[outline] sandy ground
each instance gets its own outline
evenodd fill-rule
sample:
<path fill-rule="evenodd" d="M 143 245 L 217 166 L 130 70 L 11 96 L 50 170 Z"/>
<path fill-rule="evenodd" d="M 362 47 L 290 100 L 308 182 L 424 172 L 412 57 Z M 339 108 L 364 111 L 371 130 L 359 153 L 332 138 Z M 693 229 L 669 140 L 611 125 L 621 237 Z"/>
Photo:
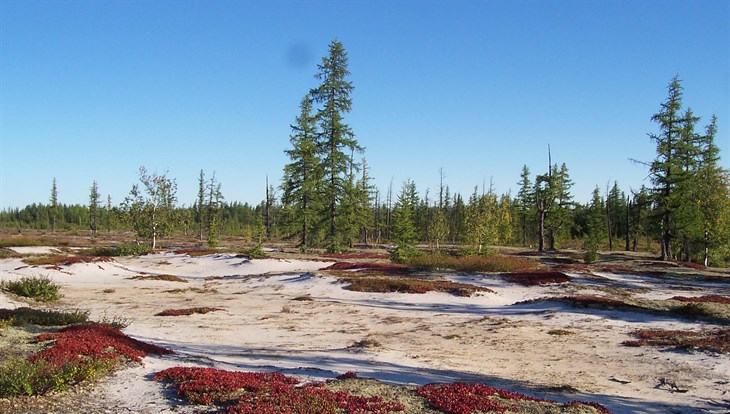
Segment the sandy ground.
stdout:
<path fill-rule="evenodd" d="M 232 370 L 276 371 L 310 380 L 330 379 L 347 371 L 397 384 L 419 384 L 460 381 L 479 382 L 558 401 L 577 400 L 599 402 L 615 413 L 727 413 L 730 406 L 730 356 L 693 352 L 672 352 L 659 348 L 634 348 L 621 346 L 630 331 L 641 328 L 702 329 L 705 324 L 640 313 L 569 308 L 552 302 L 516 306 L 516 302 L 550 295 L 589 294 L 604 286 L 640 287 L 641 296 L 662 299 L 679 294 L 687 296 L 714 294 L 730 296 L 730 283 L 673 282 L 667 285 L 649 277 L 605 273 L 591 278 L 575 274 L 575 283 L 546 287 L 524 287 L 507 283 L 499 276 L 452 274 L 449 279 L 484 286 L 496 291 L 463 298 L 437 292 L 419 295 L 362 293 L 344 290 L 340 282 L 317 271 L 331 263 L 313 261 L 268 259 L 250 260 L 230 255 L 213 255 L 194 258 L 169 252 L 100 263 L 71 265 L 58 270 L 26 266 L 18 259 L 0 260 L 0 278 L 8 280 L 30 275 L 47 276 L 61 284 L 64 297 L 55 307 L 89 309 L 92 318 L 124 317 L 132 322 L 124 331 L 134 338 L 172 348 L 177 355 L 146 358 L 142 365 L 117 372 L 94 390 L 95 396 L 131 412 L 185 412 L 160 386 L 150 380 L 151 373 L 176 365 L 212 366 Z M 202 306 L 224 308 L 216 313 L 175 317 L 153 316 L 164 309 Z M 176 275 L 188 283 L 131 279 L 134 275 Z M 0 294 L 0 307 L 13 308 L 24 304 Z M 368 347 L 352 346 L 365 338 L 380 346 Z M 571 332 L 566 335 L 550 335 L 556 328 Z M 684 393 L 660 384 L 675 383 Z"/>

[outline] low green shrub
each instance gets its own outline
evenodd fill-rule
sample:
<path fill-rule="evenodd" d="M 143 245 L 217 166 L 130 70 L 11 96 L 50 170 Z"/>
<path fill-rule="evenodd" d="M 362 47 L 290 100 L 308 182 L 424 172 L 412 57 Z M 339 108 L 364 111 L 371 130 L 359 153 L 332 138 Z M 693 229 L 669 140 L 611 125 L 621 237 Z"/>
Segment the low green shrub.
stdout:
<path fill-rule="evenodd" d="M 16 295 L 26 297 L 45 302 L 52 302 L 58 300 L 61 296 L 59 292 L 61 286 L 46 276 L 34 276 L 32 277 L 22 277 L 21 279 L 13 281 L 3 281 L 0 285 L 0 289 L 16 294 Z"/>
<path fill-rule="evenodd" d="M 137 256 L 149 252 L 149 246 L 134 242 L 123 242 L 116 246 L 106 247 L 99 247 L 88 250 L 88 254 L 95 256 L 109 257 L 126 256 Z"/>
<path fill-rule="evenodd" d="M 26 307 L 22 307 L 14 309 L 0 309 L 0 320 L 15 326 L 29 325 L 54 326 L 62 326 L 74 324 L 85 323 L 89 321 L 89 313 L 78 309 L 73 311 L 59 311 L 34 309 Z"/>
<path fill-rule="evenodd" d="M 410 245 L 399 245 L 396 249 L 390 252 L 390 260 L 395 263 L 409 263 L 409 261 L 415 258 L 422 256 L 422 254 L 419 250 L 414 247 Z"/>
<path fill-rule="evenodd" d="M 82 381 L 95 379 L 110 371 L 114 365 L 115 360 L 91 359 L 81 362 L 77 361 L 58 366 L 41 359 L 33 361 L 25 359 L 11 359 L 0 365 L 0 398 L 9 398 L 24 395 L 28 396 L 41 395 L 51 391 L 62 391 L 73 385 Z"/>
<path fill-rule="evenodd" d="M 268 257 L 268 255 L 264 252 L 261 244 L 259 244 L 244 252 L 244 255 L 248 256 L 249 259 L 263 259 Z"/>

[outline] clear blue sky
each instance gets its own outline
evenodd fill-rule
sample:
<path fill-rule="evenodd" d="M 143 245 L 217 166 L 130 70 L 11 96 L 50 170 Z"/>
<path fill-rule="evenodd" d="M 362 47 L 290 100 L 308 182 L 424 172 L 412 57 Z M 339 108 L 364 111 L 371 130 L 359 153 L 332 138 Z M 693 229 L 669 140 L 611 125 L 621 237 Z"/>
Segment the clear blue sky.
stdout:
<path fill-rule="evenodd" d="M 684 103 L 706 122 L 716 113 L 723 166 L 730 168 L 730 1 L 316 1 L 0 1 L 0 209 L 48 201 L 53 177 L 58 180 L 59 202 L 87 204 L 92 181 L 118 205 L 137 181 L 139 166 L 175 177 L 180 202 L 189 205 L 195 200 L 199 170 L 217 174 L 226 200 L 257 203 L 264 198 L 265 175 L 278 186 L 299 101 L 316 83 L 316 66 L 334 37 L 342 41 L 348 54 L 354 89 L 352 112 L 345 117 L 363 147 L 376 184 L 384 193 L 392 179 L 396 192 L 407 178 L 413 179 L 422 193 L 428 187 L 434 195 L 442 167 L 451 190 L 467 195 L 491 180 L 497 193 L 515 191 L 523 163 L 535 174 L 547 171 L 547 145 L 551 144 L 553 161 L 568 164 L 576 200 L 587 201 L 594 187 L 616 179 L 624 190 L 648 184 L 646 168 L 630 163 L 629 158 L 652 161 L 656 150 L 646 133 L 658 131 L 650 119 L 666 96 L 666 86 L 676 73 L 684 81 Z"/>

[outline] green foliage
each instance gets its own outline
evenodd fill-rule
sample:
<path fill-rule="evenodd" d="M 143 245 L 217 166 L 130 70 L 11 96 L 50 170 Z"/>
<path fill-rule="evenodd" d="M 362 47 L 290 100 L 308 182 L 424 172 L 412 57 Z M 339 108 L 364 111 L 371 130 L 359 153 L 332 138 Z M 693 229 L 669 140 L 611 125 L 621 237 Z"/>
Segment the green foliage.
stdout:
<path fill-rule="evenodd" d="M 249 259 L 263 259 L 268 257 L 268 255 L 264 252 L 261 244 L 257 244 L 243 253 L 245 255 L 249 257 Z"/>
<path fill-rule="evenodd" d="M 169 178 L 164 174 L 149 174 L 144 166 L 139 168 L 139 179 L 143 186 L 141 190 L 137 184 L 133 186 L 129 196 L 125 200 L 123 206 L 128 221 L 132 226 L 139 237 L 149 241 L 152 251 L 156 246 L 157 239 L 170 235 L 176 223 L 177 217 L 175 208 L 177 187 L 175 180 Z"/>
<path fill-rule="evenodd" d="M 149 246 L 135 242 L 123 242 L 116 246 L 102 247 L 96 247 L 85 251 L 86 254 L 93 256 L 107 257 L 130 256 L 137 256 L 146 253 L 150 251 Z"/>
<path fill-rule="evenodd" d="M 334 39 L 330 44 L 328 56 L 322 58 L 322 63 L 318 65 L 317 79 L 321 81 L 320 85 L 309 92 L 312 102 L 321 105 L 317 110 L 315 116 L 319 129 L 317 143 L 320 153 L 323 180 L 321 189 L 323 198 L 324 217 L 329 224 L 328 241 L 331 250 L 337 250 L 336 246 L 339 242 L 337 232 L 337 221 L 340 216 L 337 205 L 346 197 L 348 180 L 353 170 L 360 170 L 350 155 L 356 151 L 361 152 L 362 148 L 358 143 L 351 128 L 343 122 L 344 115 L 350 112 L 352 105 L 350 95 L 354 86 L 346 79 L 349 75 L 347 54 L 341 42 Z"/>
<path fill-rule="evenodd" d="M 33 325 L 50 326 L 62 326 L 74 324 L 85 323 L 89 321 L 89 315 L 88 311 L 77 310 L 71 311 L 61 311 L 34 309 L 26 307 L 12 309 L 0 309 L 0 320 L 5 321 L 10 321 L 13 326 Z"/>
<path fill-rule="evenodd" d="M 317 141 L 318 132 L 315 118 L 312 114 L 312 102 L 309 96 L 305 96 L 300 103 L 300 113 L 296 120 L 296 124 L 291 126 L 292 132 L 290 139 L 292 149 L 284 151 L 292 162 L 285 164 L 281 187 L 283 191 L 282 203 L 290 209 L 289 225 L 293 227 L 294 234 L 299 235 L 299 247 L 305 251 L 314 244 L 313 234 L 318 223 L 317 217 L 322 211 L 321 189 L 323 185 L 323 173 Z"/>
<path fill-rule="evenodd" d="M 22 277 L 21 279 L 13 281 L 3 281 L 0 285 L 0 289 L 16 294 L 16 295 L 31 298 L 39 301 L 50 302 L 58 300 L 61 296 L 59 292 L 61 286 L 46 276 L 33 277 Z"/>
<path fill-rule="evenodd" d="M 390 260 L 395 263 L 407 263 L 411 258 L 417 257 L 421 255 L 420 251 L 414 247 L 410 245 L 399 245 L 394 250 L 390 252 Z"/>

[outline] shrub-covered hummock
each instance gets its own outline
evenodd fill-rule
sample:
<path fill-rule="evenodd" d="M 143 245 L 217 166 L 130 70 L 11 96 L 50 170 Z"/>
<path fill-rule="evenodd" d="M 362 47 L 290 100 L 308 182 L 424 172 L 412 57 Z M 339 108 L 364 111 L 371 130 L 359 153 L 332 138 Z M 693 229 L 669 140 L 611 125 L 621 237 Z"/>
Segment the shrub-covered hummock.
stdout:
<path fill-rule="evenodd" d="M 37 395 L 62 390 L 73 384 L 96 378 L 112 370 L 123 360 L 139 361 L 148 354 L 169 354 L 173 351 L 130 338 L 117 329 L 107 325 L 85 324 L 69 326 L 56 333 L 40 334 L 36 340 L 40 342 L 55 340 L 52 345 L 26 359 L 15 359 L 7 361 L 0 366 L 0 398 L 7 398 L 19 395 Z"/>
<path fill-rule="evenodd" d="M 555 412 L 551 409 L 541 410 L 540 403 L 550 403 L 551 408 L 556 403 L 552 401 L 539 399 L 518 393 L 495 388 L 481 384 L 474 384 L 455 383 L 451 384 L 430 384 L 418 388 L 417 393 L 424 398 L 433 406 L 450 414 L 470 414 L 477 412 Z M 577 406 L 582 407 L 592 407 L 597 413 L 611 414 L 606 408 L 598 404 L 575 401 L 560 405 L 564 408 Z M 525 403 L 523 402 L 535 403 L 530 407 L 515 407 L 516 403 Z"/>
<path fill-rule="evenodd" d="M 177 387 L 177 394 L 192 404 L 208 404 L 227 405 L 223 412 L 229 414 L 264 414 L 297 413 L 337 414 L 341 413 L 358 414 L 373 413 L 384 414 L 403 410 L 403 405 L 397 402 L 385 401 L 379 397 L 355 396 L 343 391 L 335 392 L 325 389 L 322 383 L 314 383 L 296 387 L 298 380 L 278 373 L 244 372 L 236 372 L 207 368 L 175 367 L 156 373 L 153 378 L 157 381 L 169 381 Z"/>

